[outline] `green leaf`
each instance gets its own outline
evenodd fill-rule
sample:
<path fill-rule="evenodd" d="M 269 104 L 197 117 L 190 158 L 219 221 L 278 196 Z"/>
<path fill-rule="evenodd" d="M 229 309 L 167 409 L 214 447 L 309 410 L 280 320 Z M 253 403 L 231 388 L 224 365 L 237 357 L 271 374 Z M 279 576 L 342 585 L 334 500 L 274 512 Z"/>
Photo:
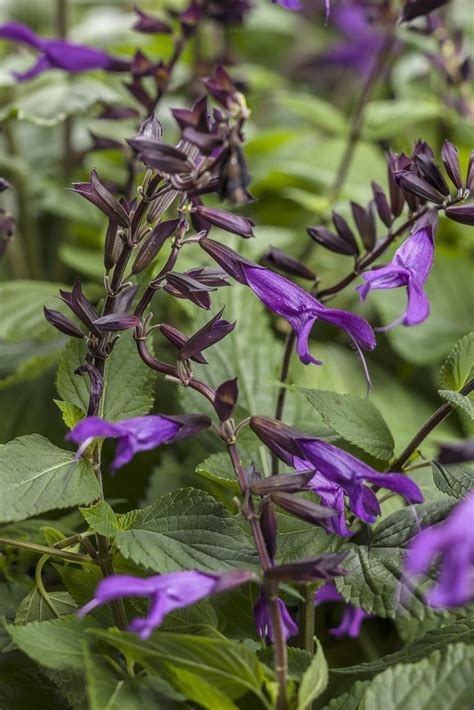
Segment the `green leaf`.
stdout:
<path fill-rule="evenodd" d="M 102 578 L 102 574 L 98 568 L 94 566 L 83 566 L 69 565 L 57 564 L 55 568 L 67 590 L 78 607 L 82 607 L 93 598 L 97 587 Z M 95 619 L 102 625 L 107 627 L 115 625 L 109 605 L 102 605 L 93 610 L 89 616 Z"/>
<path fill-rule="evenodd" d="M 50 510 L 70 507 L 88 503 L 98 497 L 100 492 L 99 485 L 90 464 L 83 459 L 76 460 L 74 453 L 60 449 L 41 436 L 34 434 L 16 438 L 0 448 L 0 485 L 2 492 L 0 500 L 0 522 L 18 521 Z"/>
<path fill-rule="evenodd" d="M 451 644 L 458 642 L 469 644 L 474 643 L 474 616 L 469 618 L 460 619 L 439 629 L 429 631 L 421 637 L 408 644 L 396 652 L 370 662 L 343 668 L 333 668 L 332 672 L 338 674 L 373 674 L 378 673 L 397 663 L 413 663 L 427 656 L 438 649 L 442 649 Z"/>
<path fill-rule="evenodd" d="M 40 126 L 53 126 L 64 121 L 70 115 L 75 115 L 83 113 L 97 103 L 105 101 L 116 102 L 120 95 L 107 84 L 89 77 L 71 77 L 60 74 L 53 77 L 44 77 L 35 88 L 27 90 L 18 98 L 0 110 L 0 120 L 14 117 L 20 120 L 28 121 Z"/>
<path fill-rule="evenodd" d="M 224 453 L 217 453 L 210 456 L 197 466 L 196 473 L 202 477 L 224 486 L 234 493 L 238 493 L 240 489 L 228 455 Z"/>
<path fill-rule="evenodd" d="M 4 628 L 4 623 L 13 622 L 17 609 L 25 597 L 26 592 L 25 588 L 19 585 L 8 582 L 2 582 L 0 585 L 0 653 L 11 644 L 11 638 Z"/>
<path fill-rule="evenodd" d="M 13 626 L 9 624 L 6 628 L 17 646 L 33 660 L 39 664 L 48 668 L 55 669 L 76 670 L 81 667 L 83 657 L 84 641 L 84 633 L 87 628 L 91 628 L 94 624 L 89 619 L 81 620 L 74 617 L 35 622 L 24 625 Z"/>
<path fill-rule="evenodd" d="M 328 534 L 322 529 L 288 514 L 281 513 L 277 513 L 277 561 L 284 563 L 300 560 L 304 558 L 318 555 L 324 552 L 336 552 L 340 547 L 342 543 L 341 538 L 335 535 Z"/>
<path fill-rule="evenodd" d="M 452 506 L 454 500 L 446 500 L 414 506 L 397 511 L 389 516 L 376 527 L 369 546 L 346 543 L 340 549 L 352 552 L 343 563 L 348 575 L 336 579 L 336 586 L 348 602 L 369 612 L 385 618 L 394 618 L 398 615 L 407 615 L 417 618 L 422 618 L 431 611 L 426 607 L 422 592 L 417 588 L 411 595 L 403 585 L 404 565 L 404 547 L 420 529 L 438 522 L 443 519 Z"/>
<path fill-rule="evenodd" d="M 109 631 L 93 630 L 93 636 L 109 643 L 133 660 L 143 665 L 157 669 L 161 672 L 170 672 L 169 681 L 181 691 L 178 671 L 183 670 L 201 677 L 218 691 L 227 695 L 232 701 L 250 691 L 262 699 L 261 688 L 263 677 L 263 669 L 255 654 L 247 649 L 241 644 L 225 639 L 213 639 L 173 633 L 155 632 L 150 640 L 143 642 L 134 635 L 114 630 Z M 190 676 L 186 676 L 186 686 L 189 687 Z M 204 693 L 209 689 L 204 686 Z"/>
<path fill-rule="evenodd" d="M 154 372 L 145 366 L 138 356 L 133 339 L 127 333 L 119 339 L 106 363 L 104 378 L 104 388 L 99 415 L 111 422 L 148 414 L 153 405 L 154 398 L 153 389 L 155 378 Z M 86 348 L 82 341 L 72 338 L 64 349 L 59 364 L 56 383 L 58 393 L 65 402 L 76 407 L 84 413 L 87 411 L 89 399 L 89 383 L 87 377 L 75 375 L 74 371 L 85 362 Z"/>
<path fill-rule="evenodd" d="M 460 392 L 451 391 L 453 390 L 438 390 L 438 394 L 445 400 L 454 406 L 454 407 L 459 408 L 472 420 L 474 420 L 474 402 L 471 396 L 462 395 Z"/>
<path fill-rule="evenodd" d="M 315 638 L 316 646 L 316 652 L 310 665 L 303 675 L 298 692 L 298 699 L 297 710 L 306 710 L 312 707 L 313 701 L 321 695 L 327 687 L 328 681 L 328 665 L 321 645 L 317 638 Z"/>
<path fill-rule="evenodd" d="M 393 456 L 394 441 L 390 431 L 382 415 L 371 401 L 351 395 L 342 395 L 328 391 L 301 388 L 301 391 L 319 414 L 326 425 L 339 434 L 342 438 L 375 457 L 388 462 Z"/>
<path fill-rule="evenodd" d="M 201 675 L 183 668 L 174 668 L 172 664 L 166 664 L 167 672 L 166 674 L 170 682 L 184 694 L 189 699 L 210 710 L 217 708 L 220 710 L 238 710 L 238 706 L 222 691 L 215 687 Z"/>
<path fill-rule="evenodd" d="M 56 348 L 52 352 L 48 352 L 44 354 L 34 356 L 21 362 L 19 366 L 11 373 L 6 377 L 0 380 L 0 390 L 22 383 L 28 382 L 35 380 L 56 363 L 58 356 L 58 352 Z M 62 340 L 54 341 L 60 345 Z"/>
<path fill-rule="evenodd" d="M 15 619 L 15 624 L 21 625 L 31 623 L 35 621 L 44 621 L 63 616 L 71 615 L 77 610 L 77 606 L 70 594 L 64 591 L 57 591 L 49 592 L 48 595 L 50 602 L 56 611 L 56 615 L 51 608 L 35 588 L 25 597 L 18 607 Z"/>
<path fill-rule="evenodd" d="M 64 422 L 69 429 L 73 429 L 77 424 L 84 416 L 84 411 L 77 406 L 61 400 L 54 400 L 54 402 L 60 410 Z"/>
<path fill-rule="evenodd" d="M 459 391 L 467 382 L 471 378 L 474 368 L 474 332 L 470 332 L 459 340 L 449 354 L 440 371 L 440 383 L 443 388 L 448 390 Z"/>
<path fill-rule="evenodd" d="M 411 127 L 435 119 L 447 114 L 446 106 L 438 99 L 424 97 L 422 101 L 415 101 L 411 99 L 379 100 L 370 101 L 366 107 L 364 126 L 364 133 L 372 140 L 378 140 L 390 138 L 401 133 Z"/>
<path fill-rule="evenodd" d="M 413 664 L 399 664 L 391 667 L 377 676 L 367 689 L 360 705 L 360 710 L 379 710 L 384 707 L 394 710 L 455 710 L 471 710 L 474 693 L 474 684 L 472 671 L 474 660 L 474 647 L 460 643 L 449 646 L 444 652 L 436 651 L 429 657 Z"/>
<path fill-rule="evenodd" d="M 339 110 L 331 103 L 317 96 L 310 94 L 302 94 L 293 92 L 280 92 L 276 93 L 275 98 L 277 102 L 284 106 L 285 110 L 292 112 L 303 118 L 310 123 L 329 132 L 339 134 L 343 134 L 347 128 L 347 120 L 343 113 Z"/>
<path fill-rule="evenodd" d="M 451 258 L 445 254 L 438 254 L 425 288 L 430 304 L 430 318 L 413 328 L 399 327 L 388 331 L 387 336 L 392 346 L 402 358 L 415 365 L 436 364 L 445 358 L 451 349 L 453 344 L 472 329 L 472 314 L 474 310 L 474 290 L 472 286 L 472 270 L 469 261 L 459 258 Z M 373 300 L 380 313 L 382 322 L 389 323 L 396 319 L 406 308 L 406 294 L 397 289 L 390 293 L 386 291 L 374 294 Z"/>
<path fill-rule="evenodd" d="M 206 492 L 188 487 L 163 496 L 152 505 L 140 510 L 136 510 L 124 515 L 115 515 L 107 504 L 101 503 L 81 511 L 89 525 L 96 531 L 113 537 L 115 544 L 124 557 L 152 571 L 162 573 L 193 568 L 216 571 L 229 568 L 253 566 L 256 562 L 255 553 L 237 521 L 225 508 Z"/>
<path fill-rule="evenodd" d="M 444 493 L 461 501 L 474 487 L 474 462 L 468 462 L 457 464 L 443 464 L 433 461 L 431 464 L 434 482 L 438 489 Z"/>
<path fill-rule="evenodd" d="M 32 663 L 26 656 L 15 653 L 0 654 L 0 707 L 4 710 L 49 710 L 65 710 L 64 700 L 55 684 L 44 674 L 40 670 L 37 665 Z"/>
<path fill-rule="evenodd" d="M 32 340 L 37 341 L 46 341 L 56 337 L 57 331 L 46 321 L 42 307 L 47 306 L 56 310 L 67 312 L 66 306 L 56 297 L 60 288 L 66 288 L 65 285 L 48 282 L 21 280 L 14 280 L 1 285 L 0 310 L 0 338 L 10 341 Z"/>
<path fill-rule="evenodd" d="M 323 710 L 359 710 L 360 701 L 361 701 L 366 691 L 370 684 L 370 681 L 357 681 L 350 689 L 341 695 L 334 698 L 328 704 L 324 706 Z"/>

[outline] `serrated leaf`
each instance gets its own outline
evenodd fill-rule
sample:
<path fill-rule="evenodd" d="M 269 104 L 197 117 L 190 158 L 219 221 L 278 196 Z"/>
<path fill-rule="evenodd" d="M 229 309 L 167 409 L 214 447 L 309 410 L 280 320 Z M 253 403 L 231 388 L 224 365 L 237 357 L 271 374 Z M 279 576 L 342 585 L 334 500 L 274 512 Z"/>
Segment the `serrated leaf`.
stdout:
<path fill-rule="evenodd" d="M 474 617 L 467 618 L 458 620 L 439 629 L 429 631 L 424 635 L 405 646 L 396 652 L 370 662 L 343 668 L 336 668 L 331 671 L 338 674 L 373 674 L 381 672 L 390 666 L 399 663 L 413 663 L 427 656 L 433 652 L 454 643 L 461 642 L 468 644 L 474 643 Z"/>
<path fill-rule="evenodd" d="M 474 367 L 474 332 L 470 332 L 459 340 L 449 354 L 440 371 L 440 384 L 443 389 L 458 391 L 464 386 L 471 377 Z"/>
<path fill-rule="evenodd" d="M 370 681 L 357 681 L 350 689 L 341 695 L 331 700 L 328 704 L 324 706 L 323 710 L 358 710 L 361 701 L 366 691 L 370 684 Z"/>
<path fill-rule="evenodd" d="M 55 591 L 48 594 L 51 605 L 55 608 L 55 614 L 38 590 L 35 588 L 29 592 L 27 596 L 22 601 L 18 607 L 15 619 L 15 624 L 22 625 L 31 623 L 35 621 L 45 621 L 59 617 L 73 614 L 77 610 L 77 606 L 70 594 L 64 591 Z"/>
<path fill-rule="evenodd" d="M 431 464 L 435 484 L 439 490 L 461 501 L 474 487 L 474 462 L 468 462 L 456 464 L 441 464 L 433 460 Z"/>
<path fill-rule="evenodd" d="M 298 699 L 297 710 L 306 710 L 312 707 L 312 703 L 323 693 L 327 686 L 328 682 L 328 665 L 321 645 L 318 639 L 315 637 L 316 645 L 316 652 L 309 667 L 308 667 L 303 676 L 298 691 Z"/>
<path fill-rule="evenodd" d="M 223 692 L 217 688 L 204 677 L 196 673 L 183 668 L 174 668 L 172 664 L 166 664 L 167 672 L 166 674 L 170 682 L 177 688 L 189 699 L 210 710 L 217 708 L 220 710 L 238 710 L 238 706 Z"/>
<path fill-rule="evenodd" d="M 216 453 L 208 457 L 200 464 L 196 468 L 196 473 L 202 477 L 217 483 L 227 488 L 236 494 L 240 489 L 228 455 L 224 453 Z"/>
<path fill-rule="evenodd" d="M 316 410 L 326 425 L 339 434 L 342 438 L 375 457 L 388 462 L 393 456 L 394 441 L 391 433 L 382 415 L 371 401 L 351 395 L 343 395 L 328 391 L 300 388 L 302 393 Z"/>
<path fill-rule="evenodd" d="M 99 415 L 111 422 L 148 414 L 153 405 L 154 398 L 153 389 L 155 373 L 141 361 L 136 351 L 136 347 L 132 338 L 125 335 L 120 338 L 106 362 L 104 377 L 104 389 L 100 407 Z M 57 391 L 64 401 L 76 407 L 84 413 L 87 411 L 89 399 L 89 383 L 87 377 L 75 375 L 74 371 L 85 363 L 86 348 L 84 342 L 72 338 L 65 347 L 60 360 L 56 382 Z"/>
<path fill-rule="evenodd" d="M 449 646 L 444 652 L 436 651 L 430 656 L 414 664 L 399 664 L 391 667 L 376 677 L 366 691 L 360 704 L 360 710 L 379 710 L 383 706 L 395 710 L 471 710 L 474 693 L 474 677 L 472 671 L 474 660 L 474 647 L 460 643 Z"/>
<path fill-rule="evenodd" d="M 232 700 L 236 699 L 250 691 L 262 699 L 261 686 L 263 678 L 263 670 L 256 656 L 241 644 L 225 639 L 212 639 L 181 634 L 155 632 L 149 641 L 142 642 L 136 635 L 115 631 L 93 630 L 92 635 L 111 644 L 135 661 L 163 672 L 169 668 L 171 672 L 170 682 L 180 684 L 175 672 L 181 669 L 198 675 Z"/>
<path fill-rule="evenodd" d="M 70 507 L 91 502 L 100 495 L 100 488 L 91 466 L 85 459 L 76 460 L 74 453 L 60 449 L 41 436 L 34 434 L 17 438 L 0 448 L 0 485 L 2 492 L 0 500 L 0 522 L 18 521 L 50 510 Z"/>
<path fill-rule="evenodd" d="M 65 618 L 46 621 L 38 621 L 21 626 L 8 625 L 6 628 L 17 646 L 33 660 L 46 668 L 57 669 L 76 670 L 81 667 L 83 656 L 85 630 L 95 624 L 89 619 L 80 620 L 79 618 Z"/>
<path fill-rule="evenodd" d="M 474 403 L 471 397 L 462 394 L 451 390 L 438 390 L 438 394 L 446 401 L 453 405 L 454 407 L 459 408 L 472 420 L 474 420 Z"/>
<path fill-rule="evenodd" d="M 206 492 L 188 487 L 163 496 L 151 506 L 122 515 L 111 516 L 111 509 L 103 503 L 81 511 L 91 527 L 102 534 L 113 536 L 115 545 L 126 558 L 152 571 L 161 573 L 194 568 L 216 571 L 234 567 L 252 567 L 256 561 L 255 553 L 237 521 L 222 505 Z"/>
<path fill-rule="evenodd" d="M 83 410 L 77 406 L 68 402 L 61 400 L 56 400 L 55 398 L 54 402 L 61 412 L 62 418 L 64 422 L 69 429 L 73 429 L 77 424 L 84 416 Z"/>
<path fill-rule="evenodd" d="M 381 522 L 376 528 L 368 546 L 346 543 L 340 548 L 351 553 L 343 562 L 348 574 L 335 580 L 338 589 L 348 602 L 367 611 L 385 618 L 394 618 L 398 615 L 407 615 L 422 619 L 429 611 L 425 604 L 422 592 L 418 588 L 410 594 L 404 582 L 404 548 L 413 536 L 422 528 L 436 523 L 443 519 L 452 507 L 454 500 L 448 500 L 414 506 L 397 511 Z"/>

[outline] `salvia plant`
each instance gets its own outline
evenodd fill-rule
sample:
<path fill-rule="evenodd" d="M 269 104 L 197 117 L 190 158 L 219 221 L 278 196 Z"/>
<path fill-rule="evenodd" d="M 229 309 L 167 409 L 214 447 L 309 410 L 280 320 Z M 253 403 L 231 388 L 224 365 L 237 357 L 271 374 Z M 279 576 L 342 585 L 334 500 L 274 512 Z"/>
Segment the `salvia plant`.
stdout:
<path fill-rule="evenodd" d="M 468 21 L 461 0 L 314 0 L 149 2 L 127 14 L 127 3 L 99 4 L 89 10 L 72 0 L 58 0 L 47 8 L 29 1 L 0 8 L 1 69 L 0 252 L 3 283 L 0 289 L 0 578 L 0 707 L 4 710 L 39 707 L 102 710 L 148 708 L 399 709 L 469 710 L 474 704 L 474 428 L 474 359 L 472 253 L 474 164 Z"/>

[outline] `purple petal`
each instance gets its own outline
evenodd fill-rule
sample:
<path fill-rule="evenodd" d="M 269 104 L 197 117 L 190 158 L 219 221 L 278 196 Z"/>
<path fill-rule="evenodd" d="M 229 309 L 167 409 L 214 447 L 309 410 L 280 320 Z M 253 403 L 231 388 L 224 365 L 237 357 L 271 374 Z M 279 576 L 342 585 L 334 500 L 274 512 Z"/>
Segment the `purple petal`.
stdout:
<path fill-rule="evenodd" d="M 54 66 L 47 56 L 43 55 L 44 56 L 39 57 L 37 61 L 30 69 L 23 72 L 13 72 L 15 78 L 19 81 L 27 81 L 52 68 L 54 68 Z"/>
<path fill-rule="evenodd" d="M 393 264 L 409 270 L 423 284 L 427 279 L 431 270 L 434 254 L 433 230 L 429 225 L 421 228 L 408 237 L 398 250 L 394 253 Z"/>
<path fill-rule="evenodd" d="M 315 594 L 314 598 L 314 602 L 316 605 L 322 603 L 330 601 L 344 601 L 343 597 L 337 590 L 334 584 L 328 583 L 318 589 Z"/>
<path fill-rule="evenodd" d="M 408 303 L 403 322 L 407 326 L 413 326 L 422 322 L 428 318 L 430 311 L 430 306 L 428 298 L 422 286 L 419 282 L 412 279 L 408 285 Z"/>
<path fill-rule="evenodd" d="M 41 50 L 44 45 L 44 41 L 26 25 L 16 22 L 11 22 L 0 26 L 0 39 L 5 39 L 20 43 L 26 44 Z"/>

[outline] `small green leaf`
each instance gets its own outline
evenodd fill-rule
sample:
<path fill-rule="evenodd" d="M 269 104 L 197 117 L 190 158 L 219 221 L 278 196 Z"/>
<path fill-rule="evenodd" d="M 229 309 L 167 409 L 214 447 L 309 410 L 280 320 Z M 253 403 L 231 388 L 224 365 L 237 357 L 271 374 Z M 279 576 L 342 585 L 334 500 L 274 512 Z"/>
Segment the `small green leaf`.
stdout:
<path fill-rule="evenodd" d="M 471 396 L 462 395 L 460 392 L 449 390 L 438 390 L 438 394 L 445 400 L 457 408 L 459 408 L 472 420 L 474 420 L 474 401 Z"/>
<path fill-rule="evenodd" d="M 54 402 L 56 404 L 60 411 L 64 422 L 69 429 L 73 429 L 85 415 L 82 409 L 75 405 L 64 401 L 55 399 Z"/>
<path fill-rule="evenodd" d="M 440 383 L 443 389 L 449 390 L 458 391 L 465 385 L 472 375 L 474 370 L 474 332 L 470 332 L 459 340 L 449 354 L 440 371 Z"/>
<path fill-rule="evenodd" d="M 217 483 L 236 493 L 240 490 L 228 455 L 223 453 L 217 453 L 210 456 L 197 466 L 196 473 L 202 477 Z"/>
<path fill-rule="evenodd" d="M 100 495 L 99 485 L 90 464 L 84 459 L 76 460 L 74 453 L 60 449 L 41 436 L 34 434 L 17 438 L 0 448 L 0 486 L 2 493 L 0 500 L 0 522 L 18 521 L 50 510 L 69 507 L 90 502 Z"/>
<path fill-rule="evenodd" d="M 321 644 L 315 636 L 316 648 L 316 652 L 310 665 L 303 675 L 298 692 L 298 699 L 297 710 L 306 710 L 312 707 L 312 703 L 323 693 L 328 684 L 328 666 Z"/>
<path fill-rule="evenodd" d="M 25 597 L 18 607 L 15 619 L 15 624 L 21 625 L 31 623 L 35 621 L 44 621 L 63 616 L 71 615 L 77 610 L 77 606 L 70 594 L 64 591 L 56 591 L 48 593 L 49 600 L 57 613 L 54 613 L 43 597 L 35 588 Z"/>
<path fill-rule="evenodd" d="M 325 424 L 346 440 L 364 451 L 381 460 L 388 461 L 393 457 L 394 441 L 391 433 L 383 417 L 377 408 L 369 400 L 350 395 L 343 395 L 328 391 L 300 388 L 302 392 L 321 417 Z"/>
<path fill-rule="evenodd" d="M 446 494 L 455 498 L 461 501 L 474 487 L 474 462 L 468 462 L 457 464 L 443 464 L 433 461 L 431 464 L 435 484 L 439 490 Z"/>

